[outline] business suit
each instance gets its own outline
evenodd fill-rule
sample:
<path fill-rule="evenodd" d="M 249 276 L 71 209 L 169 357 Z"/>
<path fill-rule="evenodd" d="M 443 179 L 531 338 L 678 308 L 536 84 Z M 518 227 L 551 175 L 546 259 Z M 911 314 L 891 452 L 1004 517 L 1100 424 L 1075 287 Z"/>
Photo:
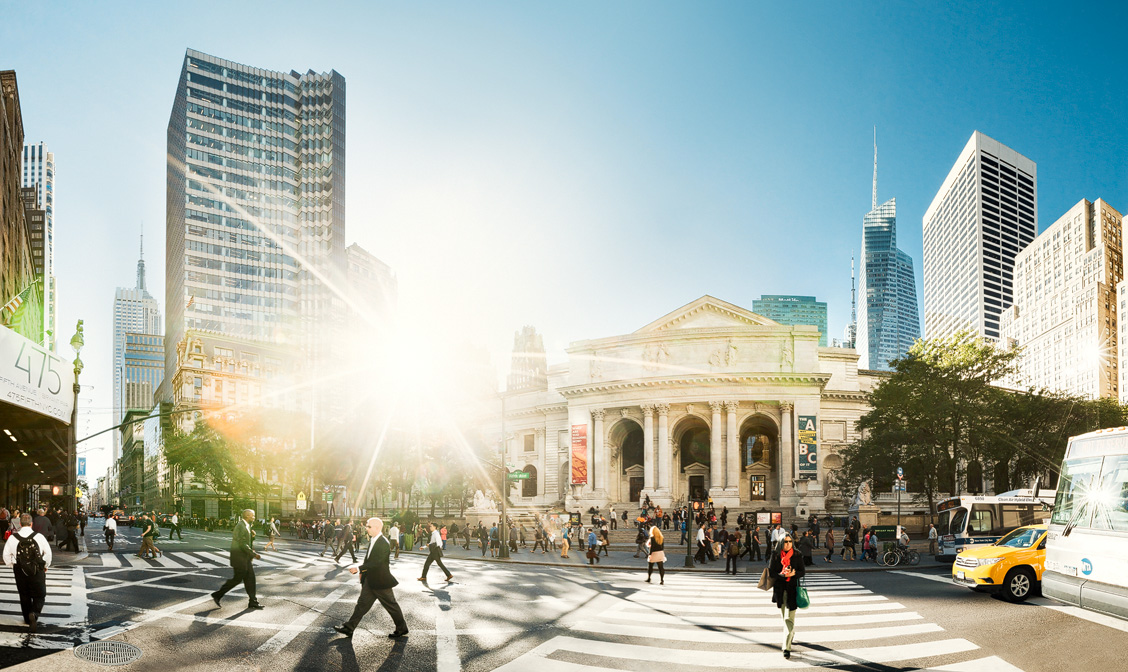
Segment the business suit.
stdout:
<path fill-rule="evenodd" d="M 256 580 L 253 565 L 254 554 L 253 545 L 255 534 L 246 520 L 240 520 L 234 528 L 230 553 L 230 564 L 234 570 L 234 575 L 217 592 L 212 594 L 217 603 L 219 599 L 229 591 L 242 583 L 248 596 L 250 605 L 257 605 L 256 590 Z"/>
<path fill-rule="evenodd" d="M 395 625 L 394 634 L 401 635 L 409 631 L 401 609 L 396 600 L 393 589 L 399 583 L 391 573 L 389 564 L 391 551 L 389 541 L 381 534 L 372 539 L 364 562 L 359 569 L 362 590 L 352 616 L 342 627 L 350 635 L 377 600 L 391 617 Z"/>

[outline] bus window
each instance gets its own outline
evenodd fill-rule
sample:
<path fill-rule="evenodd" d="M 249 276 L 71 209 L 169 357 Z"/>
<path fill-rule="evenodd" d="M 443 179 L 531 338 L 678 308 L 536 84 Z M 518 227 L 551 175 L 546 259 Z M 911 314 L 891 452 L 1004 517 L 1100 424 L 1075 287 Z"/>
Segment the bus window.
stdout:
<path fill-rule="evenodd" d="M 1092 528 L 1122 532 L 1128 532 L 1128 456 L 1109 456 L 1104 459 L 1099 495 L 1095 499 L 1092 523 Z"/>
<path fill-rule="evenodd" d="M 1100 471 L 1103 457 L 1091 457 L 1066 460 L 1063 464 L 1058 483 L 1055 503 L 1051 520 L 1053 524 L 1067 525 L 1072 523 L 1088 528 L 1091 509 L 1084 500 L 1083 494 Z M 1076 513 L 1078 519 L 1073 521 Z"/>
<path fill-rule="evenodd" d="M 968 531 L 969 535 L 976 534 L 992 534 L 996 528 L 997 515 L 995 510 L 997 505 L 988 505 L 976 504 L 972 506 L 970 520 L 968 524 Z"/>
<path fill-rule="evenodd" d="M 1008 530 L 1034 524 L 1036 523 L 1033 507 L 1029 505 L 1001 504 L 1002 514 L 1002 523 L 1004 528 Z"/>
<path fill-rule="evenodd" d="M 965 525 L 967 521 L 967 509 L 961 508 L 952 511 L 952 519 L 949 534 L 955 535 L 963 533 Z"/>
<path fill-rule="evenodd" d="M 944 511 L 939 514 L 937 524 L 937 534 L 941 536 L 950 534 L 950 521 L 953 512 L 949 510 L 950 511 Z"/>

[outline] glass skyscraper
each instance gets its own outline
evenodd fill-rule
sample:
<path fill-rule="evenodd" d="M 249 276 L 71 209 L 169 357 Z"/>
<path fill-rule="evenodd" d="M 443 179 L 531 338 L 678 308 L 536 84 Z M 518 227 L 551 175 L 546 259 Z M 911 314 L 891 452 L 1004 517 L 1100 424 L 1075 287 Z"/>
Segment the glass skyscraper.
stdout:
<path fill-rule="evenodd" d="M 896 198 L 874 207 L 863 219 L 863 234 L 861 258 L 857 328 L 855 347 L 859 354 L 859 368 L 874 370 L 890 370 L 889 362 L 905 354 L 920 335 L 920 329 L 912 257 L 896 248 Z"/>
<path fill-rule="evenodd" d="M 166 235 L 166 377 L 174 386 L 178 346 L 188 331 L 221 341 L 269 342 L 309 357 L 315 348 L 328 347 L 317 336 L 339 326 L 340 302 L 329 289 L 345 285 L 345 80 L 339 73 L 281 72 L 261 69 L 187 50 L 168 127 Z"/>
<path fill-rule="evenodd" d="M 828 345 L 827 326 L 827 304 L 816 300 L 814 296 L 770 295 L 763 295 L 758 299 L 753 300 L 753 312 L 785 325 L 812 325 L 818 328 L 820 334 L 819 345 L 824 348 Z"/>
<path fill-rule="evenodd" d="M 43 283 L 42 290 L 45 301 L 44 312 L 44 343 L 52 352 L 56 351 L 57 292 L 54 264 L 54 245 L 53 230 L 55 165 L 53 155 L 43 142 L 32 144 L 25 144 L 23 148 L 23 158 L 21 188 L 36 188 L 34 208 L 44 212 L 42 248 L 42 269 Z"/>

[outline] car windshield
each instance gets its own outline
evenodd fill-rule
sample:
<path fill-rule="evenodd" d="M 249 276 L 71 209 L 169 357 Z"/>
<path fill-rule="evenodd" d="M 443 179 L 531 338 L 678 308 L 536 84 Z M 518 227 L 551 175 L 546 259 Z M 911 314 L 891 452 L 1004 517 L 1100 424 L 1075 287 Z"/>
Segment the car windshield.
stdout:
<path fill-rule="evenodd" d="M 996 545 L 1013 548 L 1029 548 L 1033 546 L 1038 542 L 1045 531 L 1037 528 L 1022 528 L 1013 531 L 1002 538 Z"/>

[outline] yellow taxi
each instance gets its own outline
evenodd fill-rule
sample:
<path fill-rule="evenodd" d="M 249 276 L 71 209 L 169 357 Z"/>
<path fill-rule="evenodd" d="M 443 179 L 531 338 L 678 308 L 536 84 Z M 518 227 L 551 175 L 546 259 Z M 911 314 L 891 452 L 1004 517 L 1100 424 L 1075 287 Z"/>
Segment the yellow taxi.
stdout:
<path fill-rule="evenodd" d="M 1017 528 L 991 545 L 970 549 L 959 553 L 952 567 L 953 581 L 980 592 L 999 592 L 1010 601 L 1021 602 L 1040 589 L 1046 553 L 1047 524 L 1038 524 Z"/>

